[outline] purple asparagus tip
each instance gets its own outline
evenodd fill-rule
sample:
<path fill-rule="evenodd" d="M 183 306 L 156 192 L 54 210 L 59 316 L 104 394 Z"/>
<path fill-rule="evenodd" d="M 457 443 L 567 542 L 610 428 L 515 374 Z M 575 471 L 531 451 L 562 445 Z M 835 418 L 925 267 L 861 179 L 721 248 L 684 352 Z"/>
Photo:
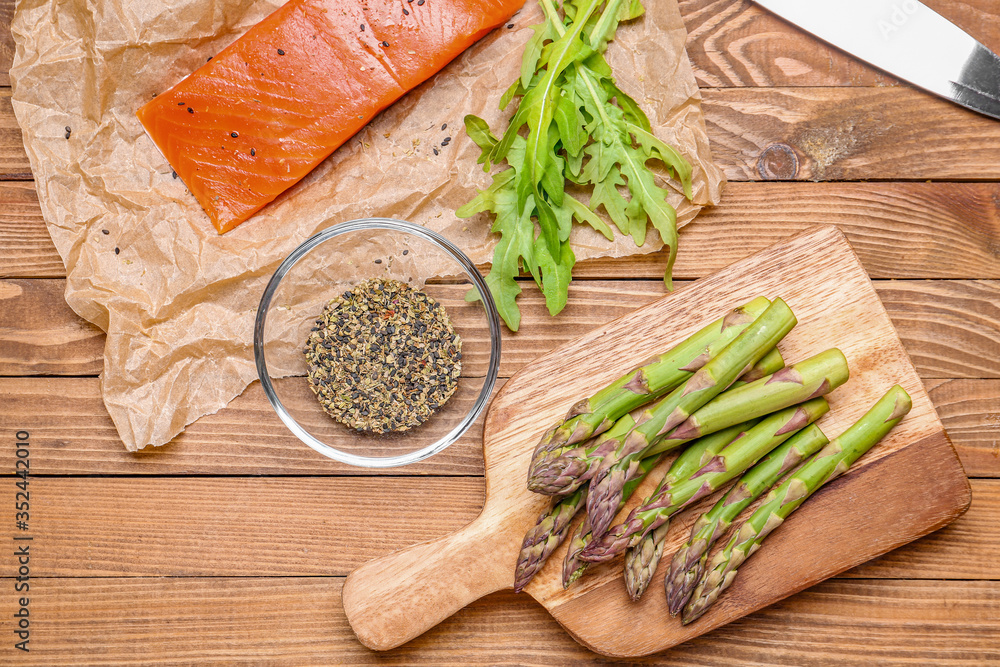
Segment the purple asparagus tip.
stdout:
<path fill-rule="evenodd" d="M 623 489 L 626 482 L 626 475 L 624 470 L 614 469 L 599 481 L 596 485 L 592 485 L 587 502 L 587 510 L 594 536 L 601 536 L 606 532 L 619 508 L 623 493 Z"/>
<path fill-rule="evenodd" d="M 588 562 L 606 562 L 625 552 L 633 535 L 642 530 L 642 523 L 639 518 L 620 525 L 600 538 L 593 540 L 579 556 L 580 560 Z"/>

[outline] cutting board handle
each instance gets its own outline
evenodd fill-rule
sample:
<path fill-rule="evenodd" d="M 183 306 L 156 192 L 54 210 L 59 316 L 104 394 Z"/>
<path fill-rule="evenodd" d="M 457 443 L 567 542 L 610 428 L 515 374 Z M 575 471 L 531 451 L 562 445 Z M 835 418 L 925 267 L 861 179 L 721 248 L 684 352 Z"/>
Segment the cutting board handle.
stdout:
<path fill-rule="evenodd" d="M 407 548 L 369 562 L 352 572 L 345 581 L 342 597 L 347 619 L 361 643 L 375 650 L 392 649 L 423 633 L 472 602 L 486 595 L 513 585 L 514 555 L 505 557 L 511 550 L 511 537 L 492 519 L 484 519 L 485 512 L 474 521 L 451 535 Z"/>

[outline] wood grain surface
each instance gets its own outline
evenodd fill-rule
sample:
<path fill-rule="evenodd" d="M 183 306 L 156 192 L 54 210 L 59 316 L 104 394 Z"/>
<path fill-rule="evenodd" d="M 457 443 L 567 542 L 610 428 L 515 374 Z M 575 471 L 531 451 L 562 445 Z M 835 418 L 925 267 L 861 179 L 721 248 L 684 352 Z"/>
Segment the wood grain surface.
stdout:
<path fill-rule="evenodd" d="M 663 595 L 649 595 L 630 605 L 617 562 L 595 568 L 577 584 L 563 591 L 557 567 L 542 570 L 524 590 L 544 605 L 573 636 L 592 649 L 608 656 L 633 657 L 656 652 L 697 636 L 949 523 L 967 509 L 971 497 L 966 477 L 930 401 L 866 274 L 841 231 L 824 225 L 795 236 L 579 338 L 526 365 L 506 383 L 491 404 L 484 426 L 486 497 L 482 514 L 457 532 L 367 563 L 350 574 L 344 588 L 345 611 L 360 641 L 373 649 L 388 650 L 407 642 L 479 597 L 514 585 L 509 563 L 515 562 L 521 539 L 550 501 L 525 489 L 524 476 L 539 434 L 583 397 L 720 316 L 720 303 L 741 304 L 761 295 L 781 296 L 795 312 L 799 323 L 780 343 L 785 360 L 804 359 L 836 345 L 847 357 L 852 378 L 829 397 L 832 409 L 817 422 L 832 438 L 853 423 L 893 384 L 901 384 L 913 397 L 913 408 L 901 424 L 839 480 L 822 491 L 781 527 L 780 538 L 769 541 L 768 555 L 745 564 L 730 592 L 697 622 L 683 627 L 667 614 Z M 694 518 L 714 501 L 713 497 L 674 518 L 664 544 L 665 554 L 674 551 L 686 537 Z M 623 516 L 655 487 L 658 476 L 652 473 L 622 510 Z M 565 544 L 549 557 L 558 564 L 567 548 Z M 664 568 L 649 586 L 659 591 Z"/>
<path fill-rule="evenodd" d="M 0 432 L 14 431 L 27 423 L 33 423 L 32 438 L 43 446 L 33 454 L 32 470 L 43 475 L 127 474 L 132 475 L 400 475 L 396 469 L 359 470 L 320 457 L 286 430 L 269 405 L 258 382 L 253 384 L 224 411 L 200 419 L 166 446 L 130 453 L 122 447 L 101 399 L 97 378 L 23 377 L 0 381 L 0 399 L 5 407 L 0 413 Z M 1000 478 L 1000 380 L 952 380 L 925 380 L 925 386 L 969 477 Z M 482 416 L 471 430 L 445 452 L 406 469 L 408 474 L 483 475 Z M 0 448 L 0 470 L 14 468 L 14 452 Z"/>
<path fill-rule="evenodd" d="M 190 578 L 186 577 L 124 578 L 40 578 L 32 601 L 37 603 L 39 649 L 19 659 L 19 664 L 52 666 L 81 664 L 81 646 L 103 665 L 222 663 L 467 666 L 473 664 L 509 667 L 620 664 L 579 646 L 538 604 L 526 596 L 503 591 L 478 601 L 429 632 L 388 655 L 368 650 L 355 641 L 341 605 L 342 579 L 307 577 Z M 874 664 L 986 665 L 1000 660 L 1000 582 L 901 580 L 830 580 L 713 632 L 711 636 L 688 642 L 656 656 L 627 660 L 628 665 L 710 665 L 740 667 L 751 665 L 826 666 L 832 664 L 865 667 Z"/>
<path fill-rule="evenodd" d="M 992 159 L 1000 148 L 1000 126 L 994 121 L 909 87 L 837 88 L 839 87 L 704 89 L 703 106 L 715 161 L 732 181 L 777 180 L 860 180 L 877 171 L 881 179 L 919 180 L 930 179 L 1000 179 L 1000 164 Z M 0 89 L 0 180 L 29 180 L 30 168 L 11 109 L 9 90 Z"/>
<path fill-rule="evenodd" d="M 15 0 L 0 0 L 0 279 L 0 300 L 0 461 L 0 503 L 13 502 L 14 432 L 31 430 L 33 510 L 44 523 L 33 553 L 31 653 L 16 652 L 11 641 L 15 561 L 7 554 L 0 561 L 0 664 L 51 665 L 87 664 L 766 665 L 983 665 L 1000 663 L 1000 488 L 1000 377 L 995 283 L 1000 277 L 1000 125 L 934 99 L 818 41 L 746 0 L 680 0 L 690 57 L 702 91 L 715 156 L 730 178 L 722 204 L 683 229 L 675 275 L 685 280 L 703 277 L 815 224 L 833 223 L 847 235 L 877 287 L 972 481 L 973 506 L 952 525 L 671 650 L 619 663 L 583 648 L 531 597 L 502 592 L 486 596 L 398 650 L 376 654 L 357 642 L 342 611 L 342 575 L 364 561 L 452 531 L 478 515 L 484 495 L 481 423 L 447 451 L 414 467 L 368 474 L 321 458 L 287 434 L 254 384 L 227 409 L 199 421 L 167 447 L 131 454 L 123 448 L 99 399 L 101 332 L 79 321 L 61 300 L 64 267 L 47 235 L 10 102 L 9 69 L 15 48 L 8 27 Z M 573 298 L 579 299 L 561 320 L 551 321 L 530 288 L 523 334 L 505 337 L 507 376 L 550 349 L 662 295 L 663 254 L 587 262 L 576 268 Z M 996 51 L 1000 51 L 1000 5 L 992 0 L 925 1 Z M 12 514 L 0 514 L 0 538 L 10 541 Z"/>
<path fill-rule="evenodd" d="M 1000 378 L 1000 281 L 895 281 L 876 282 L 876 289 L 920 375 L 924 378 Z M 103 364 L 104 333 L 72 312 L 62 299 L 64 284 L 59 280 L 0 279 L 0 375 L 76 375 L 100 373 Z M 519 333 L 505 336 L 499 375 L 507 378 L 538 356 L 666 294 L 662 281 L 575 281 L 570 288 L 569 304 L 558 319 L 549 317 L 542 294 L 531 284 L 526 284 L 519 302 L 524 325 Z M 474 376 L 481 373 L 488 360 L 487 341 L 466 340 L 463 349 L 467 358 L 462 370 Z M 434 286 L 434 295 L 446 302 L 460 302 L 466 289 L 460 286 Z M 678 293 L 693 283 L 675 282 Z"/>
<path fill-rule="evenodd" d="M 40 477 L 31 482 L 34 530 L 46 537 L 32 561 L 32 572 L 42 577 L 264 576 L 345 576 L 362 564 L 415 543 L 446 536 L 473 521 L 483 507 L 485 485 L 482 477 L 396 477 L 325 479 L 313 477 L 236 477 Z M 971 579 L 1000 580 L 1000 527 L 994 519 L 1000 511 L 1000 479 L 972 480 L 973 506 L 950 526 L 842 574 L 854 578 Z M 14 484 L 0 487 L 0 502 L 9 507 L 14 501 Z M 371 531 L 370 523 L 385 527 L 382 531 Z M 364 514 L 366 523 L 351 520 Z"/>
<path fill-rule="evenodd" d="M 734 183 L 726 186 L 726 205 L 708 209 L 680 230 L 681 244 L 673 275 L 681 279 L 700 278 L 816 224 L 835 224 L 844 231 L 872 279 L 1000 279 L 1000 185 L 993 183 L 914 183 L 910 182 L 864 183 Z M 0 181 L 0 242 L 6 251 L 0 255 L 0 278 L 42 278 L 65 277 L 65 269 L 45 229 L 33 184 Z M 660 252 L 628 260 L 590 260 L 577 265 L 573 280 L 604 279 L 609 277 L 661 279 L 666 259 Z"/>

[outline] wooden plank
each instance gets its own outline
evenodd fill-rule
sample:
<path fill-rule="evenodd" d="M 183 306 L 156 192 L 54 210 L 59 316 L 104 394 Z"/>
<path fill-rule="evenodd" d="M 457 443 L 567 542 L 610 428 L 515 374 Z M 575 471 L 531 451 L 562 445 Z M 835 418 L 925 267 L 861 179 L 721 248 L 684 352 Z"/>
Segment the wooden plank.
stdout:
<path fill-rule="evenodd" d="M 483 502 L 483 478 L 345 478 L 337 480 L 311 477 L 249 478 L 40 478 L 30 479 L 30 533 L 39 547 L 31 562 L 32 576 L 233 576 L 346 575 L 352 567 L 405 545 L 430 539 L 458 529 L 478 512 Z M 12 508 L 16 489 L 10 477 L 0 493 L 7 506 Z M 0 576 L 10 576 L 14 565 L 9 558 L 0 562 Z M 2 529 L 8 543 L 13 526 Z"/>
<path fill-rule="evenodd" d="M 482 418 L 451 448 L 421 463 L 399 469 L 371 469 L 363 471 L 333 462 L 313 452 L 292 435 L 277 418 L 256 382 L 224 410 L 198 420 L 168 446 L 127 453 L 102 402 L 97 378 L 41 378 L 8 378 L 0 382 L 0 434 L 27 430 L 36 446 L 32 453 L 32 472 L 45 475 L 106 474 L 151 475 L 299 475 L 389 474 L 482 475 Z M 924 383 L 969 477 L 1000 477 L 1000 380 L 928 380 Z M 0 470 L 13 470 L 14 451 L 0 446 Z"/>
<path fill-rule="evenodd" d="M 924 383 L 948 433 L 960 454 L 963 465 L 970 476 L 1000 477 L 1000 383 L 994 380 L 932 380 Z"/>
<path fill-rule="evenodd" d="M 876 288 L 922 378 L 1000 378 L 1000 281 L 876 281 Z M 0 280 L 0 355 L 0 375 L 94 375 L 102 371 L 103 333 L 68 309 L 62 300 L 63 280 Z M 540 293 L 534 285 L 526 282 L 519 302 L 523 316 L 520 333 L 505 332 L 500 375 L 507 378 L 536 357 L 609 321 L 665 295 L 662 281 L 581 281 L 570 286 L 569 306 L 556 319 L 549 316 Z M 464 289 L 460 286 L 435 286 L 445 298 L 461 299 Z M 478 348 L 475 341 L 467 341 L 467 356 L 473 360 L 486 358 L 487 350 Z M 479 367 L 469 362 L 470 374 Z M 679 288 L 692 283 L 677 283 Z"/>
<path fill-rule="evenodd" d="M 681 280 L 699 278 L 816 224 L 836 224 L 848 237 L 871 277 L 902 279 L 947 278 L 951 279 L 1000 278 L 1000 219 L 995 202 L 1000 199 L 1000 183 L 921 183 L 899 182 L 852 183 L 734 183 L 728 184 L 721 206 L 708 209 L 680 231 L 681 245 L 673 275 Z M 0 256 L 0 277 L 63 277 L 66 272 L 45 227 L 32 183 L 0 182 L 0 245 L 6 249 Z M 574 270 L 575 279 L 661 278 L 667 260 L 662 252 L 651 255 L 581 262 Z"/>
<path fill-rule="evenodd" d="M 1000 372 L 1000 281 L 888 281 L 879 285 L 879 295 L 905 342 L 907 352 L 925 378 L 996 378 Z"/>
<path fill-rule="evenodd" d="M 80 656 L 99 656 L 102 665 L 256 663 L 275 665 L 332 664 L 367 665 L 467 665 L 516 666 L 528 664 L 607 665 L 609 660 L 580 646 L 532 599 L 505 591 L 476 602 L 421 637 L 390 653 L 372 653 L 355 640 L 341 606 L 341 578 L 280 578 L 36 579 L 31 581 L 31 652 L 10 657 L 18 664 L 51 667 L 79 664 Z M 874 664 L 986 665 L 1000 660 L 1000 582 L 951 582 L 831 580 L 681 646 L 649 658 L 630 660 L 629 665 L 717 666 L 776 665 L 821 666 L 832 664 L 863 667 Z M 0 616 L 0 633 L 13 637 L 11 614 Z"/>
<path fill-rule="evenodd" d="M 32 175 L 22 140 L 22 135 L 13 113 L 10 88 L 0 88 L 0 180 L 30 180 Z"/>
<path fill-rule="evenodd" d="M 802 88 L 736 88 L 703 90 L 703 104 L 714 158 L 731 181 L 780 180 L 983 180 L 1000 178 L 1000 124 L 944 100 L 909 87 L 858 88 L 806 87 Z M 0 89 L 0 180 L 30 179 L 30 170 L 10 103 L 10 89 Z"/>
<path fill-rule="evenodd" d="M 65 280 L 2 280 L 0 284 L 0 375 L 38 374 L 75 375 L 97 375 L 103 370 L 104 333 L 97 327 L 82 319 L 67 306 L 64 296 Z"/>
<path fill-rule="evenodd" d="M 333 461 L 307 447 L 281 423 L 256 381 L 222 411 L 200 418 L 167 446 L 127 452 L 102 401 L 98 378 L 9 378 L 0 380 L 0 433 L 29 432 L 32 445 L 31 466 L 32 474 L 55 475 L 88 474 L 171 475 L 336 475 L 354 474 L 412 475 L 483 475 L 482 416 L 459 440 L 443 452 L 421 462 L 401 468 L 361 469 Z M 14 470 L 14 450 L 0 446 L 0 470 Z M 505 381 L 498 381 L 497 391 Z"/>
<path fill-rule="evenodd" d="M 873 279 L 1000 278 L 1000 222 L 996 202 L 1000 200 L 1000 185 L 993 183 L 814 183 L 728 183 L 721 205 L 706 209 L 680 231 L 679 253 L 674 269 L 675 278 L 700 278 L 816 224 L 836 224 L 847 236 L 869 274 Z M 621 259 L 602 259 L 585 261 L 574 267 L 574 279 L 617 278 L 661 278 L 667 258 L 663 252 Z"/>
<path fill-rule="evenodd" d="M 939 180 L 983 180 L 1000 178 L 1000 123 L 910 87 L 866 88 L 835 88 L 721 89 L 703 91 L 703 106 L 714 158 L 730 180 L 852 180 L 876 178 L 882 180 L 934 179 Z"/>
<path fill-rule="evenodd" d="M 66 275 L 65 268 L 52 242 L 44 223 L 33 182 L 0 182 L 0 247 L 4 248 L 0 256 L 0 277 L 62 277 Z"/>
<path fill-rule="evenodd" d="M 475 518 L 483 507 L 484 482 L 483 478 L 404 477 L 347 477 L 331 479 L 312 477 L 209 477 L 205 478 L 37 477 L 29 479 L 30 507 L 29 532 L 39 549 L 30 562 L 33 577 L 109 576 L 300 576 L 344 575 L 365 562 L 413 544 L 450 534 Z M 845 575 L 873 578 L 948 579 L 1000 579 L 996 563 L 1000 561 L 1000 480 L 972 479 L 973 501 L 970 510 L 952 525 L 890 553 Z M 11 477 L 0 488 L 0 502 L 12 508 L 17 490 Z M 10 576 L 16 566 L 11 559 L 1 559 L 0 576 Z M 8 544 L 14 529 L 12 519 L 1 527 Z"/>
<path fill-rule="evenodd" d="M 687 50 L 700 86 L 715 87 L 776 86 L 876 86 L 899 85 L 896 79 L 832 47 L 747 0 L 682 0 L 678 3 L 688 31 Z M 937 11 L 995 51 L 1000 51 L 1000 10 L 992 0 L 965 0 L 961 3 L 942 0 L 927 0 L 924 4 Z"/>

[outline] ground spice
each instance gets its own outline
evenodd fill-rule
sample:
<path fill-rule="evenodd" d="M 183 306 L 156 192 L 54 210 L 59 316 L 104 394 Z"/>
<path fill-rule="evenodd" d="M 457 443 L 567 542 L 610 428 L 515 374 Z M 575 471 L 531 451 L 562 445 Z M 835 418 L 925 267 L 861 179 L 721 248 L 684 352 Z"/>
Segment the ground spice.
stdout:
<path fill-rule="evenodd" d="M 462 343 L 443 307 L 428 295 L 402 282 L 390 279 L 367 280 L 328 303 L 309 336 L 304 351 L 307 360 L 309 385 L 325 411 L 340 422 L 359 431 L 382 433 L 406 431 L 424 422 L 454 394 L 461 373 Z"/>

